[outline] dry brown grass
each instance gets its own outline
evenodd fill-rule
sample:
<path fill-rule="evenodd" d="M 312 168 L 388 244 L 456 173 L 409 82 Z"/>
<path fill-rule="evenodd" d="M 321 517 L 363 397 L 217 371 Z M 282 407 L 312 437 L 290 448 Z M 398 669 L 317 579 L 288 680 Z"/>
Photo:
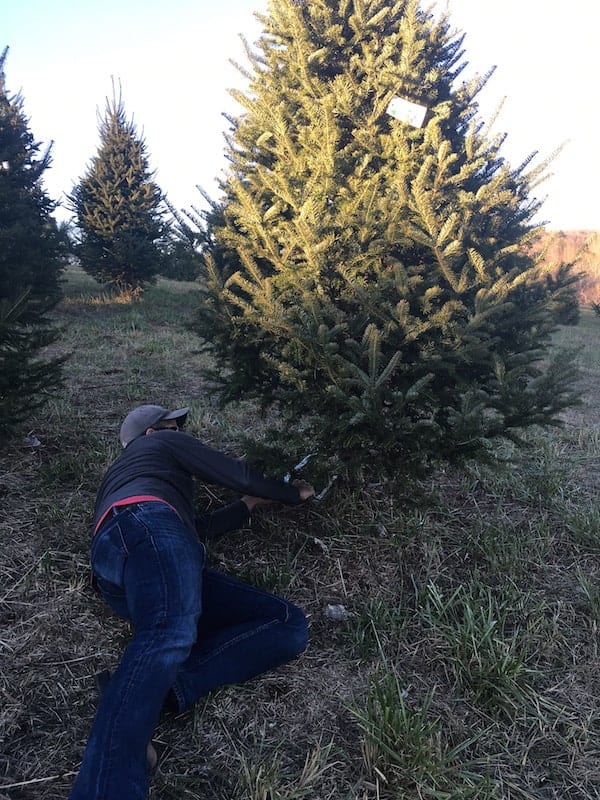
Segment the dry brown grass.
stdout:
<path fill-rule="evenodd" d="M 560 432 L 536 435 L 529 451 L 501 469 L 473 466 L 462 473 L 441 471 L 419 485 L 338 489 L 325 506 L 263 511 L 250 530 L 231 535 L 210 547 L 210 563 L 291 597 L 311 616 L 311 646 L 298 661 L 247 685 L 218 690 L 188 714 L 164 716 L 155 735 L 161 763 L 151 791 L 151 800 L 413 800 L 437 789 L 449 800 L 463 798 L 531 800 L 589 800 L 600 797 L 600 731 L 598 653 L 600 531 L 593 527 L 598 512 L 600 418 L 596 392 L 600 366 L 594 351 L 584 360 L 589 390 L 586 403 Z M 219 411 L 204 393 L 198 344 L 183 328 L 193 306 L 192 288 L 163 281 L 133 305 L 93 302 L 101 293 L 80 272 L 71 273 L 59 315 L 67 327 L 62 346 L 70 351 L 64 395 L 51 401 L 1 453 L 0 661 L 0 797 L 15 800 L 65 800 L 77 768 L 95 709 L 94 672 L 116 664 L 129 635 L 128 627 L 112 617 L 88 588 L 89 522 L 96 484 L 118 450 L 115 440 L 120 418 L 136 403 L 151 400 L 192 406 L 191 428 L 207 441 L 235 453 L 237 437 L 257 420 L 251 406 Z M 445 618 L 435 617 L 428 602 L 433 586 L 448 598 L 458 587 L 467 587 L 474 608 L 486 591 L 507 610 L 503 637 L 515 636 L 531 673 L 531 692 L 478 701 L 465 676 L 473 674 L 474 659 L 490 660 L 483 644 L 455 643 L 466 631 L 465 617 L 451 608 Z M 365 714 L 372 685 L 384 686 L 388 675 L 395 675 L 406 691 L 407 719 L 398 720 L 393 696 L 383 695 L 390 718 L 390 752 L 365 734 L 353 709 Z M 582 342 L 595 349 L 597 321 L 590 313 L 578 330 Z M 332 621 L 323 611 L 330 604 L 343 604 L 353 615 L 345 622 Z M 432 692 L 427 730 L 418 728 L 418 711 Z M 30 430 L 42 443 L 33 448 L 22 440 Z M 211 500 L 216 493 L 199 493 L 199 502 Z"/>

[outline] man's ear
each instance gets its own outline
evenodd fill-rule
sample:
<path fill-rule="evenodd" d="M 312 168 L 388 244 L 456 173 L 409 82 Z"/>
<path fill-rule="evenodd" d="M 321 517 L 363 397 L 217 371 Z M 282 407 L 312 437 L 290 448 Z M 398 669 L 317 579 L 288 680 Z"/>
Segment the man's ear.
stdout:
<path fill-rule="evenodd" d="M 148 427 L 145 432 L 145 435 L 148 435 L 154 433 L 156 429 L 152 428 L 153 427 Z"/>

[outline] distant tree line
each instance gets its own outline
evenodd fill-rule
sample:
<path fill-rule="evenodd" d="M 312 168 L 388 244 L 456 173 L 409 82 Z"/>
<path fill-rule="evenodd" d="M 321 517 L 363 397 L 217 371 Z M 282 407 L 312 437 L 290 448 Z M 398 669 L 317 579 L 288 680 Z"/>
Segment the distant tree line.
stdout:
<path fill-rule="evenodd" d="M 571 231 L 547 231 L 541 236 L 537 246 L 539 251 L 543 253 L 543 259 L 552 273 L 566 263 L 573 265 L 583 274 L 578 286 L 578 294 L 580 302 L 585 305 L 593 305 L 600 302 L 600 232 L 587 230 L 575 230 Z"/>

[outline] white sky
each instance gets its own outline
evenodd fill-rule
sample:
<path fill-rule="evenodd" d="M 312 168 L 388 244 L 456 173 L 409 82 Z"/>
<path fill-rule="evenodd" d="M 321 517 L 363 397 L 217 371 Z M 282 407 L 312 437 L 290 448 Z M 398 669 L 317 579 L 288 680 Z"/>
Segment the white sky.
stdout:
<path fill-rule="evenodd" d="M 53 142 L 53 166 L 46 174 L 46 188 L 55 200 L 71 190 L 98 147 L 97 110 L 103 111 L 112 76 L 121 81 L 125 109 L 144 135 L 158 183 L 177 208 L 203 205 L 196 184 L 214 193 L 214 179 L 224 167 L 222 132 L 228 127 L 221 112 L 235 110 L 226 89 L 243 84 L 228 59 L 244 61 L 239 32 L 253 42 L 260 32 L 252 12 L 267 8 L 266 0 L 58 0 L 3 0 L 1 47 L 11 47 L 4 69 L 10 93 L 22 92 L 32 132 L 41 143 Z M 466 33 L 467 76 L 497 65 L 496 73 L 479 98 L 483 118 L 488 118 L 503 98 L 507 98 L 496 128 L 509 133 L 504 153 L 515 166 L 536 149 L 541 161 L 564 142 L 568 142 L 552 166 L 553 176 L 536 191 L 546 199 L 541 217 L 553 229 L 600 229 L 600 161 L 597 135 L 600 63 L 597 38 L 600 27 L 600 2 L 581 0 L 447 0 L 453 26 Z"/>

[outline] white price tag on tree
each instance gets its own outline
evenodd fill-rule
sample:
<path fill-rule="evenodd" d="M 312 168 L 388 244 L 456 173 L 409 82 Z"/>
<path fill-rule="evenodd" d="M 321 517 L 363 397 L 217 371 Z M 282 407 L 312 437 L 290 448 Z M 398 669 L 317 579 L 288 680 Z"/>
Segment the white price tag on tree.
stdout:
<path fill-rule="evenodd" d="M 401 121 L 416 127 L 421 127 L 427 111 L 427 107 L 401 97 L 395 96 L 388 105 L 387 113 L 393 117 Z"/>

